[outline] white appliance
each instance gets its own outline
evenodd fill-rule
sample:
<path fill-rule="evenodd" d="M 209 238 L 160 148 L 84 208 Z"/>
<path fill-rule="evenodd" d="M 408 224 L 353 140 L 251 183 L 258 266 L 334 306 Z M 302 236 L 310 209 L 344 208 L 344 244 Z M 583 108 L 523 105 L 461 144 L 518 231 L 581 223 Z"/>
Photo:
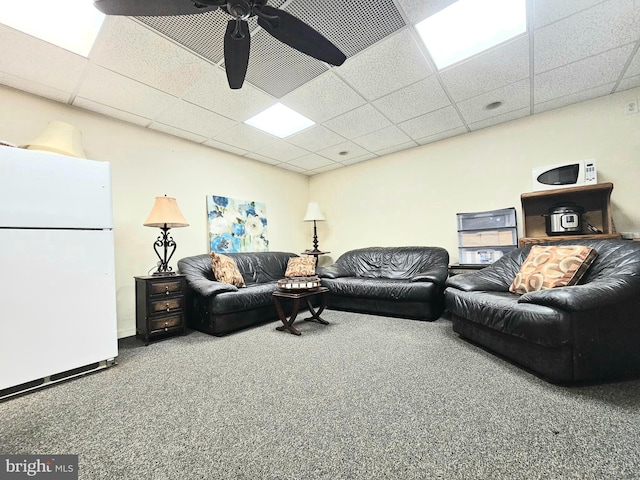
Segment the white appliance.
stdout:
<path fill-rule="evenodd" d="M 110 164 L 49 153 L 9 147 L 0 147 L 0 346 L 0 400 L 47 384 L 113 365 L 117 356 L 117 335 L 114 250 Z"/>
<path fill-rule="evenodd" d="M 532 168 L 532 187 L 534 191 L 546 190 L 595 184 L 597 183 L 597 176 L 596 161 L 593 159 L 576 161 L 538 167 Z"/>

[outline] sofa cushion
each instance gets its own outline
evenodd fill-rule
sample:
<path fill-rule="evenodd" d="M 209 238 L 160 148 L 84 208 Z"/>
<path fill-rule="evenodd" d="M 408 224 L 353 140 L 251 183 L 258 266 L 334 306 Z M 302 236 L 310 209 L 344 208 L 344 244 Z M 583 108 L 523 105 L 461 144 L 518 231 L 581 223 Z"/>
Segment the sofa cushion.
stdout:
<path fill-rule="evenodd" d="M 209 298 L 209 302 L 208 308 L 211 314 L 224 314 L 232 312 L 236 312 L 247 311 L 266 306 L 273 308 L 274 318 L 275 316 L 275 309 L 273 306 L 273 299 L 272 294 L 277 288 L 277 282 L 269 282 L 260 284 L 251 284 L 246 287 L 235 292 L 224 292 Z"/>
<path fill-rule="evenodd" d="M 243 278 L 234 260 L 226 255 L 219 254 L 215 252 L 211 252 L 210 256 L 212 269 L 215 277 L 218 282 L 235 285 L 237 287 L 244 287 L 246 286 Z"/>
<path fill-rule="evenodd" d="M 334 279 L 322 278 L 322 284 L 330 289 L 331 295 L 388 300 L 429 302 L 440 297 L 441 293 L 440 289 L 434 284 L 430 282 L 408 282 L 404 280 L 395 279 L 342 277 Z"/>
<path fill-rule="evenodd" d="M 299 257 L 294 257 L 289 259 L 285 273 L 285 277 L 300 277 L 311 276 L 315 275 L 315 257 L 311 256 L 303 256 Z"/>
<path fill-rule="evenodd" d="M 558 346 L 569 344 L 572 340 L 571 321 L 571 314 L 554 308 L 540 305 L 518 302 L 519 296 L 506 292 L 476 291 L 463 291 L 452 288 L 448 288 L 445 293 L 447 309 L 453 314 L 497 331 L 514 336 L 539 345 L 548 346 Z"/>
<path fill-rule="evenodd" d="M 522 264 L 509 289 L 510 292 L 520 294 L 558 287 L 576 285 L 584 275 L 597 256 L 596 250 L 588 246 L 579 245 L 547 246 L 533 245 L 528 256 Z"/>

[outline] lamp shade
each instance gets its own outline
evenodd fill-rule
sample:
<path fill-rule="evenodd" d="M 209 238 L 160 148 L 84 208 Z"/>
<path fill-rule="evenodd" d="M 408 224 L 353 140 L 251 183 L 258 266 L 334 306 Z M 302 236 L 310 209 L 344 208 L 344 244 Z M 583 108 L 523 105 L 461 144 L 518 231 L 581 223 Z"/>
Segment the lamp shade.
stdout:
<path fill-rule="evenodd" d="M 306 214 L 302 221 L 325 221 L 325 217 L 320 209 L 319 203 L 315 202 L 309 202 L 308 204 Z"/>
<path fill-rule="evenodd" d="M 143 225 L 150 227 L 157 227 L 162 228 L 166 225 L 167 228 L 185 227 L 189 225 L 179 209 L 175 198 L 164 196 L 162 197 L 156 197 L 152 210 Z"/>
<path fill-rule="evenodd" d="M 46 151 L 81 158 L 86 158 L 82 143 L 82 132 L 76 127 L 63 121 L 51 121 L 48 125 L 38 136 L 26 145 L 22 146 L 22 148 L 33 150 Z"/>

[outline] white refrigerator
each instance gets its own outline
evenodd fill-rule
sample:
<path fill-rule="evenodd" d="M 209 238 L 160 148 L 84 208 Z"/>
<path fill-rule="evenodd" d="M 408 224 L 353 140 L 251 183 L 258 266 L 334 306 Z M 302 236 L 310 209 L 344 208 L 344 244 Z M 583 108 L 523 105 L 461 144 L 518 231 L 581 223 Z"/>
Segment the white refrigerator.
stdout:
<path fill-rule="evenodd" d="M 0 146 L 0 400 L 45 385 L 113 365 L 117 356 L 117 333 L 111 175 L 109 163 L 69 157 L 51 153 Z"/>

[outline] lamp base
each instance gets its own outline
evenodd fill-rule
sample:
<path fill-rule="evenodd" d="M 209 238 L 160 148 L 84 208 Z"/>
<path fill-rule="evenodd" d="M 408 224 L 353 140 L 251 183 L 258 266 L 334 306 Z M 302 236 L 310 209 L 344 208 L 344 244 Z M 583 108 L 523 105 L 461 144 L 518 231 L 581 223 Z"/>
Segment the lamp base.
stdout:
<path fill-rule="evenodd" d="M 171 271 L 164 272 L 158 271 L 155 272 L 151 275 L 156 277 L 169 276 L 175 276 L 176 274 L 175 272 Z"/>

